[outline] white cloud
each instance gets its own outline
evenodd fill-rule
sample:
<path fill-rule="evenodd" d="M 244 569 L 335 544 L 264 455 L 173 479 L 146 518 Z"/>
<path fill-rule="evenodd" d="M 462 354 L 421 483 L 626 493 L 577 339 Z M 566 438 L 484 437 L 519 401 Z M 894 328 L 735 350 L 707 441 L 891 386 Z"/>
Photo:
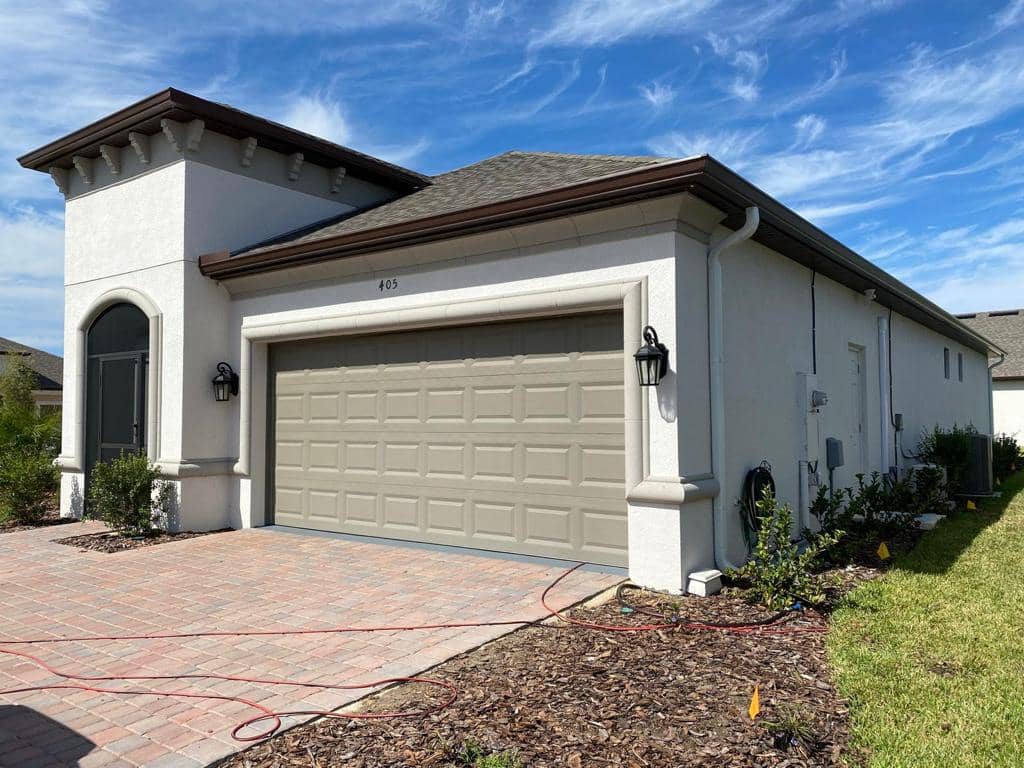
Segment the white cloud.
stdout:
<path fill-rule="evenodd" d="M 1015 25 L 1024 20 L 1024 0 L 1012 0 L 1008 4 L 997 13 L 993 15 L 993 20 L 994 28 L 998 31 L 1003 31 Z"/>
<path fill-rule="evenodd" d="M 826 125 L 825 119 L 815 114 L 804 114 L 793 124 L 796 131 L 796 136 L 795 143 L 799 146 L 805 147 L 814 143 L 824 132 Z"/>
<path fill-rule="evenodd" d="M 734 168 L 741 169 L 752 159 L 758 136 L 758 131 L 724 131 L 717 133 L 685 133 L 676 131 L 665 135 L 649 142 L 648 147 L 655 154 L 673 157 L 684 157 L 707 154 Z"/>
<path fill-rule="evenodd" d="M 17 208 L 9 212 L 0 213 L 0 283 L 23 278 L 61 278 L 63 274 L 63 217 L 56 213 L 44 213 L 31 208 Z"/>
<path fill-rule="evenodd" d="M 900 202 L 900 198 L 893 196 L 887 196 L 852 202 L 844 202 L 822 205 L 805 205 L 796 207 L 796 211 L 802 216 L 812 222 L 819 224 L 859 213 L 891 205 Z"/>
<path fill-rule="evenodd" d="M 727 86 L 727 91 L 735 97 L 747 102 L 755 101 L 761 93 L 758 83 L 767 65 L 767 57 L 750 50 L 741 50 L 732 55 L 732 64 L 738 71 L 736 75 Z"/>
<path fill-rule="evenodd" d="M 570 0 L 562 3 L 544 32 L 537 34 L 531 42 L 535 46 L 558 45 L 608 45 L 630 37 L 646 37 L 694 28 L 702 13 L 716 5 L 717 0 Z"/>
<path fill-rule="evenodd" d="M 348 144 L 351 140 L 351 132 L 339 102 L 317 96 L 299 96 L 292 99 L 281 119 L 284 124 L 313 135 L 340 144 Z"/>
<path fill-rule="evenodd" d="M 644 85 L 640 86 L 640 91 L 643 98 L 656 110 L 660 110 L 668 106 L 674 101 L 676 94 L 672 87 L 660 82 L 654 82 L 649 85 Z"/>

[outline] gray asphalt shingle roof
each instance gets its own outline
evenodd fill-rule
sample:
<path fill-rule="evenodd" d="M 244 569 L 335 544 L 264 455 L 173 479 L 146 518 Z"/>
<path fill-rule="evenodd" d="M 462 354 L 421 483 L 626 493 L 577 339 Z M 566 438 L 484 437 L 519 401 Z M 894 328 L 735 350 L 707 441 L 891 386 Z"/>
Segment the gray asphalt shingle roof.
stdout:
<path fill-rule="evenodd" d="M 996 312 L 984 312 L 956 315 L 968 326 L 1006 351 L 1006 360 L 992 370 L 993 379 L 1024 378 L 1024 310 L 1016 309 Z"/>
<path fill-rule="evenodd" d="M 38 388 L 48 390 L 62 390 L 63 359 L 50 353 L 21 344 L 12 340 L 0 337 L 0 372 L 4 369 L 8 360 L 16 359 L 22 361 L 27 367 L 36 372 L 39 378 Z"/>
<path fill-rule="evenodd" d="M 339 217 L 260 243 L 237 252 L 248 254 L 287 244 L 298 244 L 405 222 L 539 193 L 665 161 L 663 157 L 564 154 L 560 153 L 511 151 L 431 178 L 431 185 L 372 209 Z"/>

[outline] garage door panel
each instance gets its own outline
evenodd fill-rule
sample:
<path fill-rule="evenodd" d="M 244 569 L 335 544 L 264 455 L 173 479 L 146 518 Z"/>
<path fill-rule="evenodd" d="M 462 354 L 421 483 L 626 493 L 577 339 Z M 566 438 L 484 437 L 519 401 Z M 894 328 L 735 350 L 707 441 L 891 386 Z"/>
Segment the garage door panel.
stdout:
<path fill-rule="evenodd" d="M 282 524 L 620 564 L 625 562 L 623 375 L 620 314 L 608 314 L 289 344 L 271 351 L 274 404 L 274 516 Z"/>

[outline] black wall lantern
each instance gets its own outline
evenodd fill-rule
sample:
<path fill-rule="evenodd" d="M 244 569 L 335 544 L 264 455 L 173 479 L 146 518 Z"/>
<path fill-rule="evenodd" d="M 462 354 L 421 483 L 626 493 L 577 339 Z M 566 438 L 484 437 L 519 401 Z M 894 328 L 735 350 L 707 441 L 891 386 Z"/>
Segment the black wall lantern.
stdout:
<path fill-rule="evenodd" d="M 212 383 L 214 388 L 215 400 L 218 402 L 227 402 L 231 395 L 237 396 L 239 391 L 239 377 L 233 370 L 229 364 L 225 362 L 220 362 L 217 366 L 217 375 L 213 378 Z"/>
<path fill-rule="evenodd" d="M 668 348 L 659 342 L 657 334 L 654 328 L 646 325 L 643 332 L 644 345 L 634 355 L 637 367 L 640 386 L 657 386 L 668 371 L 669 355 Z"/>

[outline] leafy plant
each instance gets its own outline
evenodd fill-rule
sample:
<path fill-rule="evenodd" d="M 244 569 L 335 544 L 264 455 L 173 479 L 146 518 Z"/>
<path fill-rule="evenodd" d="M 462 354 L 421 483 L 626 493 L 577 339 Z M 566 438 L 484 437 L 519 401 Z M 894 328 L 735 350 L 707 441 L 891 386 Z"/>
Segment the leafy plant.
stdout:
<path fill-rule="evenodd" d="M 33 395 L 38 376 L 19 360 L 9 361 L 0 377 L 0 518 L 23 524 L 33 524 L 39 522 L 49 506 L 49 501 L 56 488 L 58 475 L 52 463 L 59 446 L 59 414 L 40 415 L 36 406 Z"/>
<path fill-rule="evenodd" d="M 839 522 L 844 509 L 846 495 L 844 489 L 838 489 L 834 492 L 827 486 L 819 486 L 818 493 L 809 508 L 810 513 L 818 521 L 820 530 L 829 531 L 840 529 Z"/>
<path fill-rule="evenodd" d="M 124 535 L 145 536 L 155 532 L 157 524 L 167 520 L 169 512 L 164 506 L 169 500 L 173 491 L 171 484 L 159 480 L 159 471 L 145 455 L 125 452 L 118 458 L 105 462 L 98 462 L 93 468 L 89 479 L 87 516 L 101 520 L 114 530 Z"/>
<path fill-rule="evenodd" d="M 811 536 L 802 549 L 791 540 L 793 514 L 788 504 L 779 504 L 769 489 L 765 489 L 763 497 L 757 504 L 760 527 L 750 560 L 730 575 L 749 584 L 748 597 L 773 610 L 783 610 L 798 600 L 811 605 L 821 604 L 825 598 L 825 578 L 814 571 L 822 557 L 842 536 L 842 531 L 827 531 Z"/>
<path fill-rule="evenodd" d="M 57 471 L 48 454 L 30 446 L 7 447 L 0 452 L 0 520 L 24 524 L 36 524 L 41 520 L 49 507 L 51 496 L 57 484 Z"/>
<path fill-rule="evenodd" d="M 522 763 L 517 753 L 513 750 L 504 751 L 499 753 L 492 752 L 473 739 L 467 739 L 464 743 L 455 757 L 457 764 L 471 768 L 522 768 Z"/>
<path fill-rule="evenodd" d="M 798 708 L 781 706 L 777 710 L 776 719 L 764 723 L 768 733 L 772 735 L 774 746 L 778 749 L 786 750 L 793 746 L 804 745 L 809 745 L 817 740 L 813 720 L 807 713 Z"/>
<path fill-rule="evenodd" d="M 994 437 L 992 445 L 992 460 L 993 476 L 997 483 L 1004 480 L 1016 471 L 1020 458 L 1020 447 L 1014 435 L 1001 434 Z"/>
<path fill-rule="evenodd" d="M 971 438 L 978 433 L 972 425 L 961 427 L 955 424 L 948 430 L 936 425 L 931 431 L 924 434 L 917 451 L 922 460 L 942 466 L 946 470 L 947 484 L 952 493 L 956 493 L 960 491 L 969 466 Z"/>

